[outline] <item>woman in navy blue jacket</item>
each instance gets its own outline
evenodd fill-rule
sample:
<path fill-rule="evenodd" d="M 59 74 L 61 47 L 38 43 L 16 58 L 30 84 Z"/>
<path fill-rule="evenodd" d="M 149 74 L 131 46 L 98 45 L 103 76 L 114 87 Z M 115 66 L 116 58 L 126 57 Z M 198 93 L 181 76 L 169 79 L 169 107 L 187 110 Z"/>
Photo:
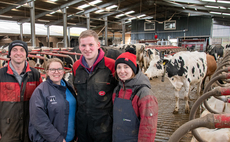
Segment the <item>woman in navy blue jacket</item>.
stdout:
<path fill-rule="evenodd" d="M 48 61 L 46 68 L 47 80 L 39 85 L 34 91 L 30 100 L 30 113 L 29 132 L 30 140 L 34 142 L 71 142 L 75 140 L 76 132 L 75 127 L 76 101 L 76 94 L 74 90 L 68 82 L 63 79 L 64 71 L 63 64 L 61 60 L 56 58 L 53 58 Z"/>

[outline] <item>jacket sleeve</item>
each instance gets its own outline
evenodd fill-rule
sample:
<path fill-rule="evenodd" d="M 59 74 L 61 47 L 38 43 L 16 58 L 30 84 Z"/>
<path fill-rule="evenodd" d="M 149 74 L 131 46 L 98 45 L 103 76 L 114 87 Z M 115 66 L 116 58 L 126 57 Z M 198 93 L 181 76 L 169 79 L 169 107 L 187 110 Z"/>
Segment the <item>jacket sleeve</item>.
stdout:
<path fill-rule="evenodd" d="M 158 103 L 155 97 L 156 96 L 150 95 L 146 95 L 138 101 L 139 112 L 140 116 L 140 122 L 138 138 L 138 142 L 154 142 L 156 134 L 157 129 L 157 125 L 158 109 Z"/>
<path fill-rule="evenodd" d="M 35 138 L 41 136 L 35 136 L 40 134 L 46 141 L 53 142 L 62 142 L 64 138 L 52 124 L 49 119 L 48 114 L 47 116 L 46 99 L 43 95 L 43 91 L 39 88 L 36 88 L 32 95 L 32 96 L 30 100 L 30 122 L 31 124 L 38 133 L 33 133 L 29 136 Z M 31 136 L 32 135 L 34 136 Z"/>

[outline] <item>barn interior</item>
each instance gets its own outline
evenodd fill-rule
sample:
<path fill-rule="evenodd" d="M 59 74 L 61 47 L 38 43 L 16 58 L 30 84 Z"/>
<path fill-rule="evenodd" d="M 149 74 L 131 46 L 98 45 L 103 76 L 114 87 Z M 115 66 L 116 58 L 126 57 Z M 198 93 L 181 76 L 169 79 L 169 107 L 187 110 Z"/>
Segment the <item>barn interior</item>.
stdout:
<path fill-rule="evenodd" d="M 64 63 L 67 63 L 66 54 L 70 55 L 69 47 L 73 48 L 78 46 L 78 38 L 81 32 L 87 29 L 95 30 L 98 34 L 102 46 L 114 48 L 119 45 L 128 44 L 136 44 L 141 43 L 160 51 L 161 49 L 168 50 L 170 47 L 175 52 L 189 49 L 200 51 L 205 51 L 209 45 L 221 45 L 224 47 L 230 45 L 230 1 L 226 0 L 0 0 L 0 45 L 3 49 L 10 43 L 15 40 L 24 40 L 29 46 L 36 47 L 47 47 L 56 48 L 56 52 L 52 49 L 47 49 L 46 51 L 52 51 L 54 56 L 58 53 L 63 53 Z M 159 111 L 156 137 L 155 142 L 168 141 L 171 136 L 176 130 L 190 119 L 189 114 L 185 114 L 185 104 L 184 97 L 181 92 L 179 97 L 180 101 L 180 108 L 177 115 L 172 113 L 175 106 L 174 87 L 169 80 L 161 81 L 161 77 L 150 80 L 153 92 L 155 93 L 159 103 Z M 30 54 L 29 57 L 33 59 L 40 59 L 35 61 L 33 66 L 40 71 L 45 79 L 44 65 L 35 64 L 48 58 Z M 196 93 L 196 87 L 191 87 L 190 96 L 190 107 L 194 104 L 197 98 Z M 230 108 L 224 101 L 214 106 L 218 109 L 226 108 L 227 113 L 230 113 Z M 77 60 L 76 55 L 72 51 L 71 60 L 71 65 L 65 68 L 67 71 L 72 72 L 71 67 L 73 60 Z M 183 142 L 191 141 L 192 133 L 188 132 L 181 140 Z M 218 133 L 223 135 L 218 136 L 229 140 L 229 130 Z M 228 55 L 219 65 L 229 62 L 229 52 Z M 219 70 L 226 72 L 230 70 L 226 66 L 225 70 L 220 67 Z M 57 48 L 65 48 L 69 51 L 59 51 Z M 37 49 L 36 53 L 40 53 L 41 49 Z M 225 82 L 230 82 L 225 78 L 223 77 Z M 47 52 L 43 55 L 51 55 Z M 214 129 L 215 132 L 222 129 Z M 2 53 L 5 57 L 6 52 Z M 222 91 L 228 91 L 228 88 Z M 7 62 L 10 58 L 5 59 Z M 1 57 L 0 61 L 4 61 Z M 198 113 L 196 117 L 200 117 Z M 185 89 L 180 90 L 185 92 Z M 225 124 L 230 124 L 229 121 Z"/>

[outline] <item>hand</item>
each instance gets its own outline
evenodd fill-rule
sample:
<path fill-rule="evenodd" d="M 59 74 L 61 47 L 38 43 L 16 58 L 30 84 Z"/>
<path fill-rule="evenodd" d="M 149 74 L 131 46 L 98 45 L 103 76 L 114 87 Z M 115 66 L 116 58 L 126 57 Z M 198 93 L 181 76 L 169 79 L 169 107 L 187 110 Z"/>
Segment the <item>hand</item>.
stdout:
<path fill-rule="evenodd" d="M 66 142 L 65 138 L 64 140 L 63 138 L 63 142 Z"/>

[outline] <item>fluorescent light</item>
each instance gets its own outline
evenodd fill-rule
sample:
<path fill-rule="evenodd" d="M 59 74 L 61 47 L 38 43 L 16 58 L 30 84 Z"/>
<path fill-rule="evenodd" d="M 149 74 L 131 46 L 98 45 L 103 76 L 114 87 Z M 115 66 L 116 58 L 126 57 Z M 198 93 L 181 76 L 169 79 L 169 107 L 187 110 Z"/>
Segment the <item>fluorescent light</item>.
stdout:
<path fill-rule="evenodd" d="M 141 14 L 143 15 L 136 16 L 139 18 L 146 16 L 146 14 Z"/>
<path fill-rule="evenodd" d="M 89 4 L 93 5 L 103 2 L 100 0 L 96 0 L 89 3 Z"/>
<path fill-rule="evenodd" d="M 212 14 L 221 14 L 221 12 L 209 12 Z"/>
<path fill-rule="evenodd" d="M 66 17 L 70 17 L 74 15 L 71 15 L 73 14 L 69 15 Z"/>
<path fill-rule="evenodd" d="M 218 0 L 217 3 L 225 3 L 230 4 L 230 1 Z"/>
<path fill-rule="evenodd" d="M 131 21 L 132 20 L 137 18 L 135 17 L 131 17 L 133 18 L 127 19 Z"/>
<path fill-rule="evenodd" d="M 222 15 L 226 15 L 230 16 L 230 13 L 222 13 Z"/>
<path fill-rule="evenodd" d="M 216 6 L 213 6 L 205 5 L 205 7 L 210 8 L 214 8 L 218 9 L 220 7 Z"/>
<path fill-rule="evenodd" d="M 215 2 L 217 1 L 215 0 L 202 0 L 202 1 Z"/>
<path fill-rule="evenodd" d="M 118 5 L 113 5 L 108 7 L 105 9 L 109 10 L 113 8 L 116 8 L 117 6 Z"/>
<path fill-rule="evenodd" d="M 218 8 L 222 9 L 226 9 L 227 8 L 221 6 Z"/>
<path fill-rule="evenodd" d="M 102 10 L 98 10 L 93 13 L 100 13 L 104 11 L 105 10 L 100 9 Z"/>
<path fill-rule="evenodd" d="M 22 6 L 20 5 L 15 8 L 17 9 L 21 7 Z"/>
<path fill-rule="evenodd" d="M 53 14 L 57 12 L 55 11 L 54 11 L 49 14 Z"/>
<path fill-rule="evenodd" d="M 83 9 L 89 7 L 91 5 L 85 4 L 82 5 L 76 8 L 80 9 Z"/>
<path fill-rule="evenodd" d="M 128 12 L 124 13 L 127 15 L 135 12 L 136 11 L 130 11 Z"/>
<path fill-rule="evenodd" d="M 154 17 L 150 16 L 148 16 L 143 18 L 141 19 L 152 19 Z"/>
<path fill-rule="evenodd" d="M 59 1 L 57 0 L 48 0 L 54 2 Z"/>
<path fill-rule="evenodd" d="M 185 7 L 181 7 L 184 9 L 185 9 Z"/>
<path fill-rule="evenodd" d="M 130 23 L 132 21 L 126 21 L 128 22 L 124 22 L 126 23 Z"/>
<path fill-rule="evenodd" d="M 120 14 L 118 15 L 114 16 L 117 18 L 125 15 L 126 14 Z"/>

